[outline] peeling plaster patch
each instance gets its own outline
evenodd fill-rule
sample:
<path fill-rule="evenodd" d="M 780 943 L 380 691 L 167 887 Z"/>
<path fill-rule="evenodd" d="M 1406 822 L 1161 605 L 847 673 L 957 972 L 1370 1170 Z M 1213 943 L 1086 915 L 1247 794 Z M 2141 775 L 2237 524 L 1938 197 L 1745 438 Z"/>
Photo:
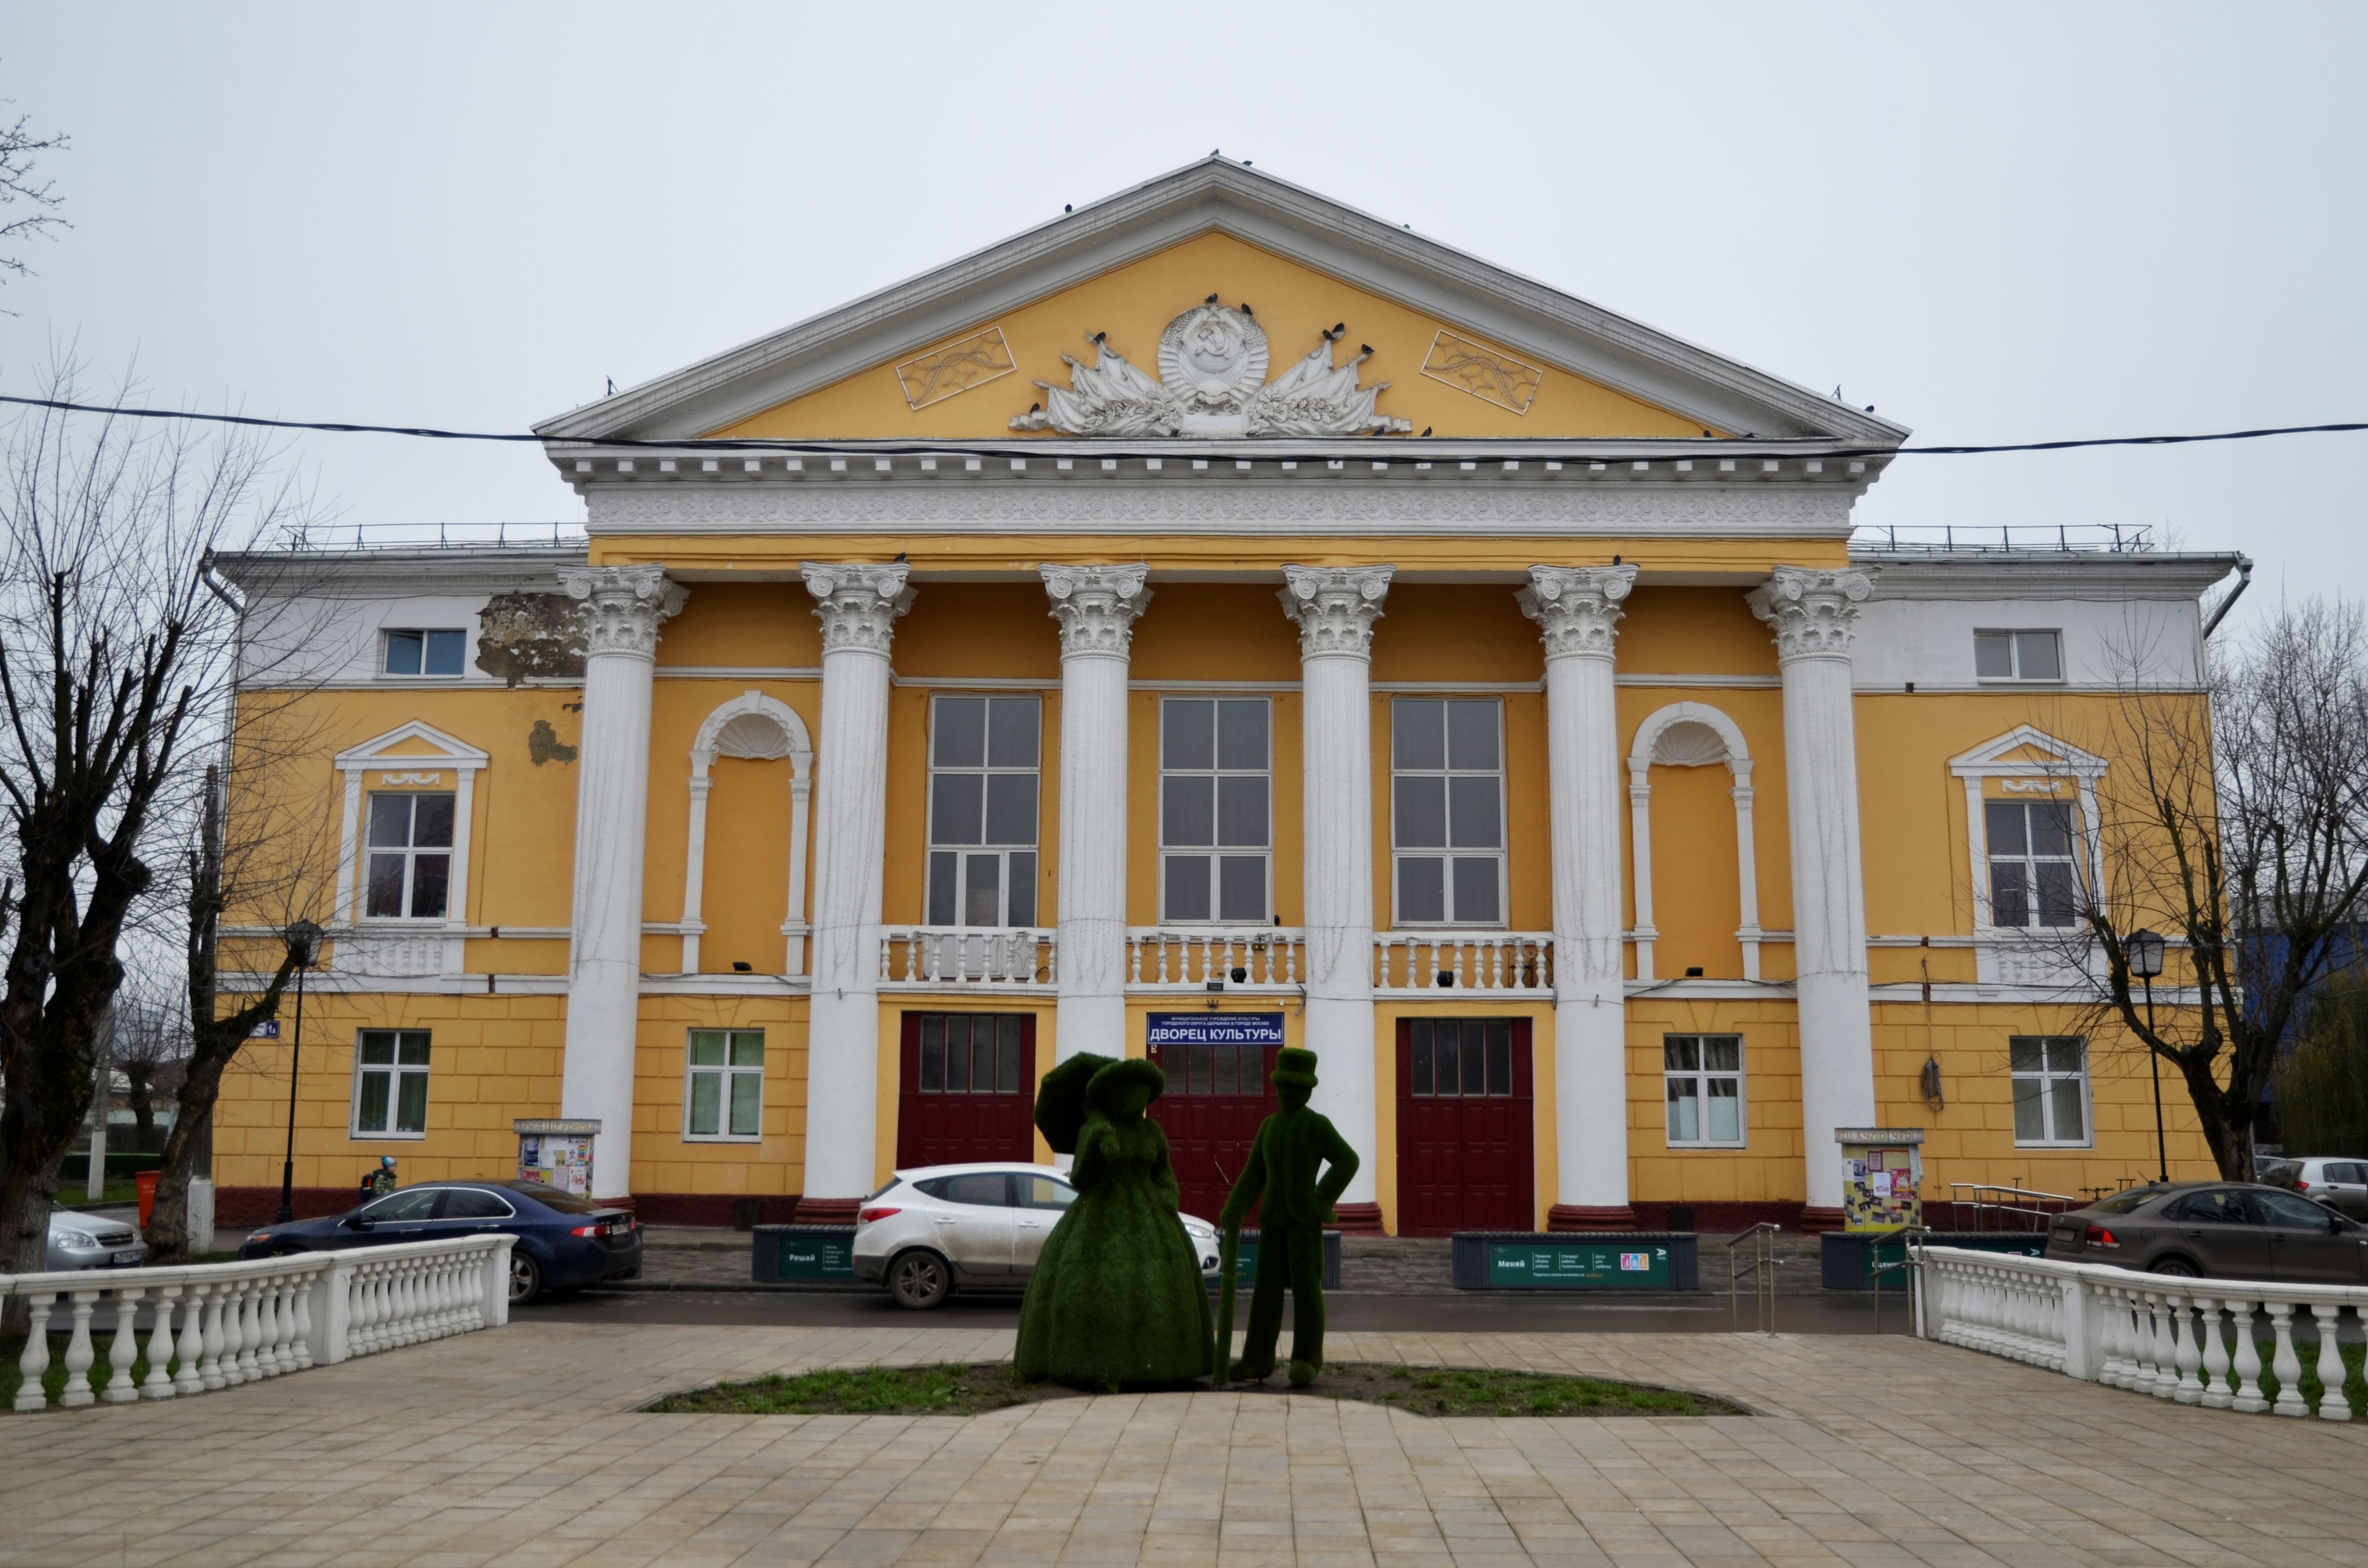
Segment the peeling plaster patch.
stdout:
<path fill-rule="evenodd" d="M 548 721 L 537 719 L 528 737 L 528 749 L 531 762 L 539 767 L 554 760 L 563 763 L 572 763 L 578 757 L 578 747 L 560 742 L 555 732 Z"/>
<path fill-rule="evenodd" d="M 580 678 L 585 671 L 586 643 L 578 601 L 564 594 L 513 593 L 492 596 L 482 614 L 476 666 L 505 680 L 511 687 L 536 677 Z"/>

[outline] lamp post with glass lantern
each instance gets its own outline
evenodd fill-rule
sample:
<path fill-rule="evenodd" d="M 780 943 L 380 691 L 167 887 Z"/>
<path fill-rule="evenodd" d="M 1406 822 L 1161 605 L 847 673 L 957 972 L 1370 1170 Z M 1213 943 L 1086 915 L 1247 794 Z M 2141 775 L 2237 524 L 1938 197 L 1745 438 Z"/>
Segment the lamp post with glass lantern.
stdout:
<path fill-rule="evenodd" d="M 283 936 L 297 969 L 294 1029 L 290 1044 L 290 1086 L 281 1193 L 276 1224 L 292 1221 L 292 1154 L 297 1100 L 305 974 L 314 962 L 323 933 L 321 926 L 308 920 L 300 920 L 284 928 Z"/>
<path fill-rule="evenodd" d="M 2152 1072 L 2157 1141 L 2158 1181 L 2168 1184 L 2167 1155 L 2159 1072 L 2159 1052 L 2154 1045 L 2155 1019 L 2151 995 L 2151 981 L 2162 972 L 2165 938 L 2148 929 L 2132 933 L 2123 945 L 2130 973 L 2142 980 L 2146 1002 L 2150 1068 Z"/>

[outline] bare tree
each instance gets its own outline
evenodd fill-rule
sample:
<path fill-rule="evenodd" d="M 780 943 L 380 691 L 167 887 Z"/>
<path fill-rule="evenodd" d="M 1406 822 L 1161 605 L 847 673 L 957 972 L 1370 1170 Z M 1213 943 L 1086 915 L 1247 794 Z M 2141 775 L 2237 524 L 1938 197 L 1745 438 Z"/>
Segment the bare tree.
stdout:
<path fill-rule="evenodd" d="M 20 116 L 0 130 L 0 210 L 26 203 L 31 210 L 0 223 L 0 273 L 28 276 L 31 270 L 18 253 L 24 240 L 47 236 L 52 229 L 71 226 L 57 211 L 64 199 L 54 191 L 53 182 L 35 179 L 36 153 L 69 149 L 70 139 L 63 134 L 42 136 L 31 131 L 29 116 Z"/>
<path fill-rule="evenodd" d="M 2092 1013 L 2156 1057 L 2182 1084 L 2224 1178 L 2251 1179 L 2254 1122 L 2283 1043 L 2333 972 L 2355 956 L 2351 937 L 2368 901 L 2368 626 L 2358 605 L 2309 601 L 2285 608 L 2234 649 L 2215 650 L 2207 672 L 2208 709 L 2191 693 L 2169 693 L 2132 680 L 2115 709 L 2101 749 L 2111 763 L 2097 790 L 2103 882 L 2080 898 L 2079 930 L 2094 952 Z M 2152 930 L 2169 941 L 2159 983 L 2182 1005 L 2148 1008 L 2132 936 Z"/>

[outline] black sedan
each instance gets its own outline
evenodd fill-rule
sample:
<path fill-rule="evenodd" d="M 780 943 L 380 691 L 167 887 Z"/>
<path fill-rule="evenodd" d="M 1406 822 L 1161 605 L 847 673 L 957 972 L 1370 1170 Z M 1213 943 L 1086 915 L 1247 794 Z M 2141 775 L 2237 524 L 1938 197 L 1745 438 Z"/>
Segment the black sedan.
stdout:
<path fill-rule="evenodd" d="M 531 1301 L 547 1291 L 569 1291 L 608 1279 L 638 1277 L 642 1265 L 642 1239 L 632 1211 L 606 1206 L 542 1184 L 521 1181 L 430 1182 L 399 1189 L 341 1216 L 271 1225 L 254 1232 L 238 1251 L 242 1259 L 429 1240 L 490 1233 L 507 1233 L 518 1238 L 511 1255 L 510 1300 L 515 1305 Z"/>
<path fill-rule="evenodd" d="M 2353 1285 L 2368 1284 L 2368 1226 L 2294 1192 L 2260 1184 L 2211 1182 L 2157 1184 L 2126 1190 L 2052 1220 L 2045 1256 L 2053 1259 L 2100 1264 L 2180 1278 L 2210 1277 L 2240 1280 Z"/>

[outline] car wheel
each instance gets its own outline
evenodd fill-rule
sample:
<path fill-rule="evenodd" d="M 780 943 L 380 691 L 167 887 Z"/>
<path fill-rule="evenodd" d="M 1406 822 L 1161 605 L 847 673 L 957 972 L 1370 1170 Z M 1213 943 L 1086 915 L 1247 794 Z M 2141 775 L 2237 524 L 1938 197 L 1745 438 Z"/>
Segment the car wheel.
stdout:
<path fill-rule="evenodd" d="M 509 1301 L 512 1305 L 521 1305 L 535 1301 L 543 1292 L 543 1271 L 533 1256 L 514 1248 L 511 1255 L 509 1276 Z"/>
<path fill-rule="evenodd" d="M 2181 1278 L 2195 1278 L 2203 1277 L 2201 1269 L 2192 1262 L 2183 1257 L 2170 1256 L 2156 1260 L 2147 1272 L 2165 1277 Z"/>
<path fill-rule="evenodd" d="M 890 1292 L 898 1304 L 910 1310 L 928 1310 L 939 1306 L 951 1292 L 951 1281 L 950 1267 L 940 1256 L 923 1248 L 904 1252 L 892 1262 L 887 1275 Z"/>

